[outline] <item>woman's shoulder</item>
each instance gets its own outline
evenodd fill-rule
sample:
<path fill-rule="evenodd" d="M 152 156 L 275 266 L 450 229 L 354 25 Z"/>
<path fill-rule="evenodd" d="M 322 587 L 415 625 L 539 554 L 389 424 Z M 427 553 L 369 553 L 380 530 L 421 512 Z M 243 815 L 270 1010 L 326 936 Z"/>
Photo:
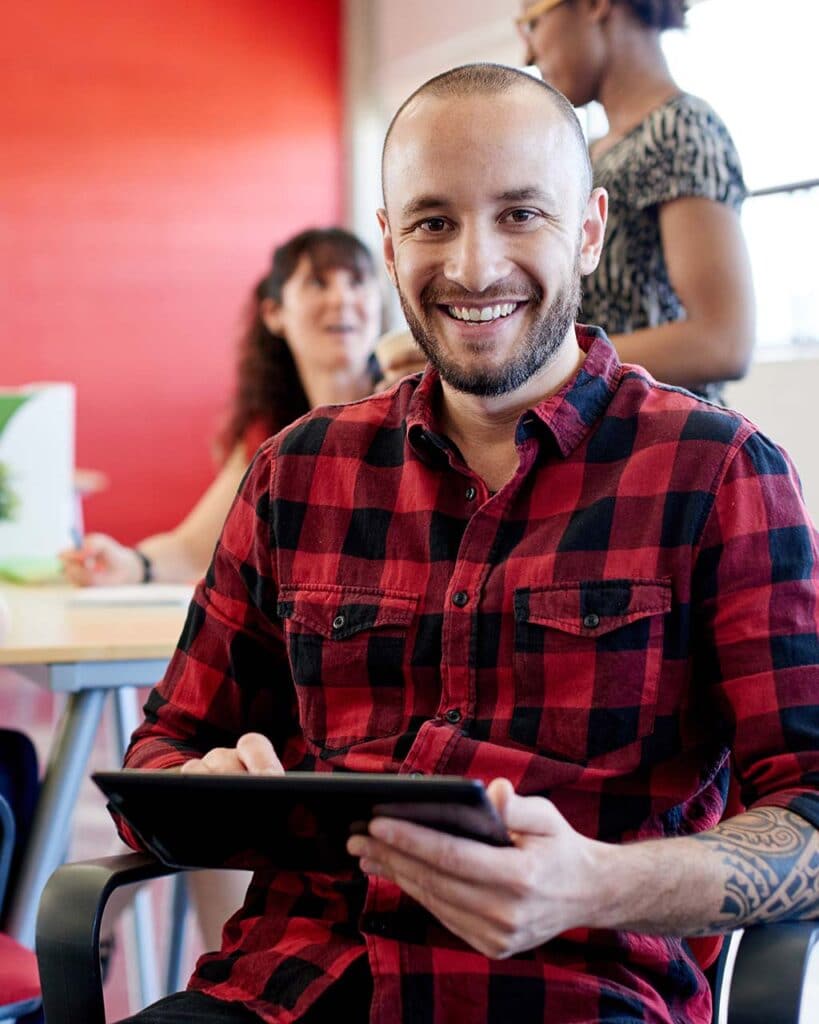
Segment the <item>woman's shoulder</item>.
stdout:
<path fill-rule="evenodd" d="M 717 137 L 733 147 L 733 141 L 726 124 L 714 108 L 706 100 L 689 93 L 679 93 L 651 112 L 643 123 L 651 136 L 669 141 L 684 142 L 688 139 L 711 137 Z"/>
<path fill-rule="evenodd" d="M 698 97 L 687 93 L 678 93 L 653 109 L 619 146 L 605 154 L 595 165 L 595 181 L 628 198 L 630 205 L 640 208 L 653 206 L 686 196 L 700 196 L 722 202 L 738 208 L 746 194 L 739 155 L 725 124 L 710 104 Z"/>

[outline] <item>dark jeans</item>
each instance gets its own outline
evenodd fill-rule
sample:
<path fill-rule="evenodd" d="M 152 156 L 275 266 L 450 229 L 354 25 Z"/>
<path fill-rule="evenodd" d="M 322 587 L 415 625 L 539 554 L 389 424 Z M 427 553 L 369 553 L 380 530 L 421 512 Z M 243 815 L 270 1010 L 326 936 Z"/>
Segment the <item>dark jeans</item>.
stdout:
<path fill-rule="evenodd" d="M 185 992 L 173 993 L 136 1014 L 118 1024 L 258 1024 L 260 1018 L 240 1004 L 225 1002 L 200 992 Z M 347 969 L 340 979 L 321 995 L 301 1019 L 301 1024 L 367 1024 L 372 996 L 372 979 L 367 958 L 362 957 Z"/>

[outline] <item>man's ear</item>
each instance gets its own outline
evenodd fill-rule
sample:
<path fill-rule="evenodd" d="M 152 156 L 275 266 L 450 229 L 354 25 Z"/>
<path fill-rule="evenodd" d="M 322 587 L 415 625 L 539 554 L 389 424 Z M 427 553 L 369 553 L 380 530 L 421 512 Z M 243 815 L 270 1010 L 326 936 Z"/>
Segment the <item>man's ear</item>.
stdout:
<path fill-rule="evenodd" d="M 271 334 L 283 336 L 284 332 L 281 304 L 274 299 L 269 297 L 262 300 L 259 307 L 260 317 L 266 328 Z"/>
<path fill-rule="evenodd" d="M 593 272 L 598 265 L 604 241 L 608 207 L 608 195 L 604 188 L 594 188 L 586 204 L 583 214 L 580 251 L 580 270 L 582 275 L 587 275 Z"/>
<path fill-rule="evenodd" d="M 377 218 L 382 234 L 384 263 L 389 277 L 394 286 L 398 286 L 395 271 L 395 258 L 393 240 L 386 210 L 384 208 L 377 210 Z"/>

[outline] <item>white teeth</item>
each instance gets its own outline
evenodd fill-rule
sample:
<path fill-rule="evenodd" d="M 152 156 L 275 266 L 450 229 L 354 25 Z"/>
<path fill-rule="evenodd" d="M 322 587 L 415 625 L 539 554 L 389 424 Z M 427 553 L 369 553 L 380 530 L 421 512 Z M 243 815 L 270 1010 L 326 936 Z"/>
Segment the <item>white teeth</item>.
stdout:
<path fill-rule="evenodd" d="M 451 306 L 447 307 L 449 315 L 456 319 L 472 322 L 489 322 L 510 315 L 517 307 L 517 303 L 505 303 L 493 306 L 478 307 L 459 307 Z"/>

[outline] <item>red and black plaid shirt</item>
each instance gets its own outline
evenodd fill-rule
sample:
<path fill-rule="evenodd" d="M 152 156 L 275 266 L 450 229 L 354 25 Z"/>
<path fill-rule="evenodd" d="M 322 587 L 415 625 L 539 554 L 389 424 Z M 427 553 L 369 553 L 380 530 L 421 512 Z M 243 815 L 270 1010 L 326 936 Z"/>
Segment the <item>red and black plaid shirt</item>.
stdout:
<path fill-rule="evenodd" d="M 819 652 L 817 641 L 816 539 L 787 457 L 740 416 L 654 382 L 642 369 L 621 365 L 601 331 L 578 328 L 586 364 L 562 390 L 522 416 L 517 429 L 519 470 L 494 496 L 439 430 L 435 413 L 440 385 L 433 371 L 358 403 L 315 411 L 263 445 L 241 488 L 164 680 L 153 692 L 127 758 L 129 767 L 166 768 L 253 730 L 269 735 L 288 770 L 443 773 L 482 778 L 508 777 L 520 794 L 546 794 L 579 832 L 610 843 L 691 834 L 715 826 L 726 808 L 729 748 L 742 803 L 784 806 L 819 824 Z M 256 873 L 244 907 L 226 926 L 222 951 L 202 957 L 190 984 L 225 1000 L 239 1000 L 269 1022 L 294 1022 L 357 958 L 367 955 L 375 984 L 370 1021 L 503 1022 L 510 1020 L 709 1022 L 711 996 L 691 948 L 684 940 L 580 929 L 509 960 L 492 961 L 469 948 L 386 880 L 269 871 Z"/>

